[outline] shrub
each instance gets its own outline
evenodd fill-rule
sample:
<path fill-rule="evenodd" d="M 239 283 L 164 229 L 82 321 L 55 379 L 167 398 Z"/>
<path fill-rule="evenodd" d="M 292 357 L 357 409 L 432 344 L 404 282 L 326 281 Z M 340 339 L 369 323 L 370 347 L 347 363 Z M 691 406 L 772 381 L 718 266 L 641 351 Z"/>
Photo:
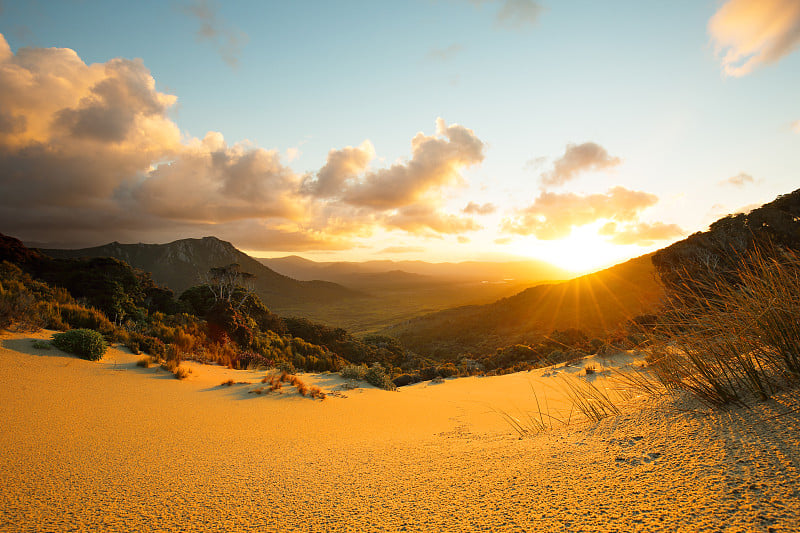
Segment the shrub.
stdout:
<path fill-rule="evenodd" d="M 191 369 L 182 366 L 178 366 L 174 369 L 173 373 L 176 379 L 182 380 L 188 377 L 188 376 L 191 372 Z"/>
<path fill-rule="evenodd" d="M 137 366 L 140 367 L 144 368 L 148 368 L 150 367 L 152 363 L 152 359 L 149 357 L 144 357 L 137 361 Z"/>
<path fill-rule="evenodd" d="M 367 370 L 364 376 L 364 380 L 373 385 L 382 389 L 389 390 L 396 390 L 396 387 L 384 369 L 380 364 L 376 363 Z"/>
<path fill-rule="evenodd" d="M 340 370 L 340 375 L 346 379 L 365 380 L 365 378 L 368 368 L 366 365 L 347 365 Z"/>
<path fill-rule="evenodd" d="M 101 359 L 107 348 L 107 347 L 102 335 L 96 331 L 85 329 L 74 329 L 63 333 L 55 334 L 53 338 L 52 344 L 58 348 L 67 352 L 73 353 L 82 358 L 94 361 Z"/>
<path fill-rule="evenodd" d="M 45 341 L 38 340 L 33 342 L 33 348 L 38 349 L 48 350 L 51 349 L 51 344 Z"/>

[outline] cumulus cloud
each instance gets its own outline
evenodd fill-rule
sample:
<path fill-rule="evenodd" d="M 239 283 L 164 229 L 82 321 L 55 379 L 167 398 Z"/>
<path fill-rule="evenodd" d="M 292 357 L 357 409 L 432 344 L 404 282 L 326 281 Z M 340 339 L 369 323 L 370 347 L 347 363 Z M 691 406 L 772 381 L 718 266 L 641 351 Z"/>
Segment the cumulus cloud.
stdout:
<path fill-rule="evenodd" d="M 370 141 L 366 140 L 358 147 L 349 146 L 338 150 L 330 150 L 325 164 L 314 177 L 306 177 L 303 182 L 303 191 L 314 196 L 330 198 L 340 196 L 346 187 L 348 181 L 357 179 L 366 169 L 369 163 L 375 156 L 375 151 Z"/>
<path fill-rule="evenodd" d="M 220 221 L 264 217 L 280 217 L 290 219 L 301 219 L 304 213 L 301 199 L 297 193 L 299 179 L 290 168 L 283 166 L 276 151 L 250 147 L 240 144 L 228 147 L 220 133 L 210 132 L 202 141 L 193 143 L 173 161 L 161 164 L 147 174 L 146 178 L 131 195 L 151 213 L 173 220 Z"/>
<path fill-rule="evenodd" d="M 593 142 L 587 142 L 579 145 L 568 144 L 563 155 L 554 162 L 552 170 L 542 173 L 541 180 L 543 185 L 561 185 L 575 178 L 579 174 L 586 171 L 596 171 L 611 168 L 621 163 L 620 158 L 610 156 L 603 147 Z"/>
<path fill-rule="evenodd" d="M 13 55 L 4 37 L 0 34 L 0 107 L 3 111 L 0 130 L 0 166 L 4 174 L 0 184 L 0 205 L 106 206 L 113 195 L 140 179 L 154 161 L 172 156 L 181 147 L 179 130 L 166 116 L 166 109 L 175 102 L 176 97 L 155 91 L 155 81 L 140 60 L 115 59 L 103 64 L 86 65 L 73 50 L 56 48 L 45 49 L 23 48 Z"/>
<path fill-rule="evenodd" d="M 678 238 L 684 235 L 683 229 L 674 224 L 666 224 L 661 222 L 657 222 L 652 224 L 641 222 L 629 224 L 618 224 L 614 222 L 608 222 L 597 231 L 601 235 L 611 237 L 610 242 L 622 245 L 630 245 L 649 246 L 658 241 L 664 241 Z"/>
<path fill-rule="evenodd" d="M 757 66 L 776 62 L 794 50 L 800 43 L 800 3 L 796 0 L 728 0 L 711 18 L 708 25 L 708 30 L 725 73 L 732 76 L 742 76 L 752 72 Z"/>
<path fill-rule="evenodd" d="M 611 189 L 605 193 L 582 195 L 571 193 L 562 193 L 542 192 L 531 205 L 518 211 L 503 222 L 502 229 L 509 233 L 524 235 L 534 235 L 537 239 L 552 240 L 567 237 L 574 228 L 586 225 L 604 219 L 620 222 L 633 222 L 637 219 L 641 211 L 657 203 L 658 199 L 655 195 L 640 191 L 633 191 L 619 186 Z"/>
<path fill-rule="evenodd" d="M 242 48 L 248 42 L 249 38 L 247 34 L 237 29 L 230 27 L 218 14 L 218 8 L 215 2 L 208 0 L 193 0 L 181 6 L 183 12 L 197 19 L 200 24 L 196 34 L 198 39 L 211 42 L 216 48 L 221 58 L 231 67 L 237 67 Z"/>
<path fill-rule="evenodd" d="M 754 178 L 750 175 L 742 172 L 734 176 L 728 178 L 718 183 L 721 185 L 731 185 L 741 187 L 745 185 L 750 183 L 754 183 Z"/>
<path fill-rule="evenodd" d="M 474 202 L 469 202 L 463 210 L 464 214 L 477 215 L 486 215 L 494 213 L 498 209 L 495 205 L 491 203 L 478 204 Z"/>
<path fill-rule="evenodd" d="M 422 202 L 426 203 L 432 201 L 431 196 L 439 196 L 442 188 L 463 183 L 460 172 L 463 168 L 480 163 L 484 158 L 484 143 L 469 129 L 456 124 L 448 126 L 440 117 L 437 121 L 437 135 L 427 136 L 420 132 L 412 140 L 412 157 L 408 162 L 395 164 L 388 168 L 367 173 L 361 180 L 347 185 L 343 191 L 343 200 L 350 205 L 370 207 L 374 209 L 395 209 Z"/>
<path fill-rule="evenodd" d="M 422 235 L 455 234 L 480 228 L 466 213 L 450 214 L 442 210 L 449 188 L 463 185 L 462 168 L 482 162 L 484 145 L 470 129 L 438 120 L 435 135 L 415 135 L 410 158 L 386 168 L 369 170 L 376 153 L 371 143 L 329 151 L 326 163 L 316 172 L 301 176 L 281 161 L 280 153 L 243 142 L 229 144 L 220 133 L 210 132 L 203 138 L 184 138 L 168 114 L 177 97 L 157 91 L 153 77 L 140 60 L 115 59 L 87 66 L 72 49 L 21 48 L 15 55 L 0 34 L 0 183 L 0 225 L 7 232 L 28 240 L 96 244 L 110 240 L 166 239 L 214 234 L 253 249 L 341 249 L 381 227 Z M 475 215 L 490 207 L 474 205 Z"/>
<path fill-rule="evenodd" d="M 482 229 L 472 218 L 442 212 L 428 205 L 421 204 L 406 207 L 398 210 L 394 214 L 389 214 L 384 218 L 383 223 L 386 227 L 401 229 L 409 233 L 420 235 L 445 234 L 457 234 Z"/>

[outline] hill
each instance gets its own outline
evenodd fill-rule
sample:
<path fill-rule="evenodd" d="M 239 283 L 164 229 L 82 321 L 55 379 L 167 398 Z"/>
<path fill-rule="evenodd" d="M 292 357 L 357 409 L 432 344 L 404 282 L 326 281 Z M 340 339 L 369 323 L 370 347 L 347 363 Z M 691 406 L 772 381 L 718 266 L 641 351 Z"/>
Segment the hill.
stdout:
<path fill-rule="evenodd" d="M 561 283 L 543 284 L 529 288 L 513 296 L 486 305 L 458 307 L 431 314 L 388 328 L 383 332 L 400 339 L 407 348 L 419 351 L 455 355 L 462 353 L 485 354 L 507 345 L 516 343 L 533 342 L 555 330 L 579 329 L 592 336 L 612 330 L 629 319 L 655 309 L 663 294 L 663 290 L 655 274 L 650 255 L 645 255 L 601 271 Z"/>
<path fill-rule="evenodd" d="M 211 268 L 238 263 L 244 271 L 254 274 L 253 285 L 255 291 L 268 307 L 277 312 L 292 309 L 299 305 L 323 301 L 334 302 L 363 295 L 358 292 L 326 281 L 299 281 L 278 273 L 235 248 L 231 243 L 212 237 L 205 237 L 201 239 L 183 239 L 165 244 L 123 244 L 116 242 L 97 247 L 71 250 L 57 249 L 44 249 L 43 253 L 56 258 L 113 257 L 152 274 L 154 281 L 167 286 L 178 295 L 190 287 L 204 282 L 204 276 Z"/>

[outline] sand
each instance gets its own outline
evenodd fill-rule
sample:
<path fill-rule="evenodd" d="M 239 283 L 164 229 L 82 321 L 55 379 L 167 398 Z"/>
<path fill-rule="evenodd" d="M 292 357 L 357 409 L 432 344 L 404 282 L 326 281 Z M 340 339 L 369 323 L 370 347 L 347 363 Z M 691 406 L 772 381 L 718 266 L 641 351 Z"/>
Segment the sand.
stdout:
<path fill-rule="evenodd" d="M 710 531 L 797 531 L 800 526 L 800 400 L 789 394 L 746 410 L 712 411 L 686 400 L 642 396 L 618 400 L 622 413 L 595 423 L 572 414 L 570 423 L 521 439 L 498 410 L 517 417 L 537 410 L 536 398 L 556 417 L 570 416 L 559 375 L 572 374 L 606 388 L 614 377 L 607 372 L 584 377 L 582 367 L 546 369 L 497 377 L 450 379 L 441 384 L 422 383 L 390 393 L 364 385 L 318 402 L 287 391 L 281 395 L 248 394 L 257 384 L 220 387 L 226 379 L 258 381 L 265 372 L 236 371 L 188 362 L 193 374 L 182 382 L 163 371 L 136 367 L 137 356 L 113 347 L 100 362 L 84 361 L 55 350 L 34 350 L 33 338 L 49 338 L 50 332 L 0 334 L 0 531 Z M 331 392 L 345 382 L 335 375 L 301 375 L 304 380 Z M 606 363 L 624 368 L 637 363 L 630 356 Z"/>

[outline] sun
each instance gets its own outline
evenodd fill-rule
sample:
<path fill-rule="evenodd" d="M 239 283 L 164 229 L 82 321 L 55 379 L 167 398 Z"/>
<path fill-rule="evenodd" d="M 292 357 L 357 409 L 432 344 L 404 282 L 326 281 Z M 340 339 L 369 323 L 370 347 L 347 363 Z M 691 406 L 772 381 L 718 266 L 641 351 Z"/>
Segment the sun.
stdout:
<path fill-rule="evenodd" d="M 586 274 L 619 263 L 647 252 L 639 246 L 624 245 L 617 245 L 609 242 L 597 233 L 597 227 L 589 226 L 575 229 L 569 236 L 562 239 L 546 241 L 533 238 L 521 239 L 510 245 L 512 253 L 530 257 L 545 261 L 577 274 Z"/>

